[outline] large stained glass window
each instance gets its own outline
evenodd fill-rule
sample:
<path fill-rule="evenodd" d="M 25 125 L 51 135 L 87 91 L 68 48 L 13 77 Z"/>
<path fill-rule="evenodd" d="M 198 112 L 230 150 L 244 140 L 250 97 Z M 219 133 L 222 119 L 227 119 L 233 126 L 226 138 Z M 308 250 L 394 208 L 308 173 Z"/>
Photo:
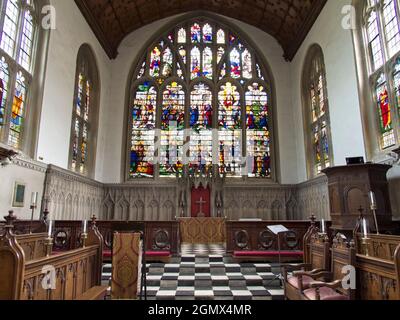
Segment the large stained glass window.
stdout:
<path fill-rule="evenodd" d="M 0 137 L 2 137 L 2 142 L 16 149 L 23 149 L 24 133 L 25 125 L 27 121 L 27 112 L 29 108 L 28 101 L 28 97 L 33 76 L 32 71 L 32 67 L 35 38 L 37 28 L 33 18 L 35 14 L 34 0 L 6 0 L 1 2 L 0 37 Z"/>
<path fill-rule="evenodd" d="M 69 166 L 71 170 L 83 175 L 92 176 L 94 168 L 95 139 L 98 117 L 97 119 L 98 101 L 98 76 L 97 67 L 94 62 L 95 60 L 93 53 L 88 45 L 83 45 L 78 52 L 75 96 L 73 110 L 71 132 L 70 157 Z"/>
<path fill-rule="evenodd" d="M 399 106 L 399 99 L 400 69 L 399 65 L 400 53 L 400 17 L 399 6 L 400 4 L 398 0 L 367 0 L 364 8 L 367 15 L 367 19 L 365 25 L 365 46 L 369 55 L 369 67 L 370 95 L 374 100 L 370 107 L 371 112 L 374 116 L 376 131 L 372 130 L 376 135 L 376 140 L 377 144 L 382 151 L 398 146 L 400 142 L 400 114 L 396 110 Z"/>
<path fill-rule="evenodd" d="M 133 78 L 130 111 L 132 124 L 128 133 L 130 147 L 129 154 L 129 179 L 144 177 L 156 178 L 161 177 L 176 177 L 188 172 L 194 174 L 200 172 L 208 174 L 219 174 L 230 177 L 272 178 L 271 157 L 272 142 L 271 129 L 271 89 L 262 63 L 256 52 L 236 32 L 221 24 L 210 19 L 201 18 L 185 22 L 164 34 L 151 45 L 141 59 Z"/>
<path fill-rule="evenodd" d="M 309 175 L 312 177 L 320 174 L 322 170 L 332 165 L 332 156 L 330 132 L 329 107 L 323 54 L 322 50 L 318 45 L 314 45 L 309 50 L 303 76 L 304 99 L 305 103 L 304 107 L 304 111 L 306 127 L 306 152 L 308 160 Z"/>

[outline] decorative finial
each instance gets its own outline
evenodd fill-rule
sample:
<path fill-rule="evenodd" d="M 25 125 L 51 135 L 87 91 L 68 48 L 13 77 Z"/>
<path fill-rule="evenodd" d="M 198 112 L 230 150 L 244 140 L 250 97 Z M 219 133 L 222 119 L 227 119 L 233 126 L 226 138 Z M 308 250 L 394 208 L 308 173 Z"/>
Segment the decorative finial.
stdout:
<path fill-rule="evenodd" d="M 91 222 L 92 226 L 96 226 L 96 223 L 97 219 L 95 214 L 93 214 L 93 216 L 91 218 Z"/>
<path fill-rule="evenodd" d="M 14 227 L 14 223 L 17 219 L 15 215 L 14 216 L 14 211 L 10 210 L 8 215 L 3 218 L 6 220 L 6 226 L 4 227 L 8 228 L 12 228 Z"/>
<path fill-rule="evenodd" d="M 313 225 L 317 224 L 316 223 L 317 218 L 316 217 L 313 213 L 310 218 L 312 226 Z"/>

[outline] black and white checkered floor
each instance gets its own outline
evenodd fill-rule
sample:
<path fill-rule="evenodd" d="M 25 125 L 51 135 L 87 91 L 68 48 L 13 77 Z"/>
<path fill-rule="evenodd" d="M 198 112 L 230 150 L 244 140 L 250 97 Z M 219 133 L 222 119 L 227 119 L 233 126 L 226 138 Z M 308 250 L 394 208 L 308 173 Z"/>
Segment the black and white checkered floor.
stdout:
<path fill-rule="evenodd" d="M 147 291 L 149 300 L 282 300 L 284 293 L 273 271 L 273 266 L 269 264 L 255 263 L 233 263 L 232 258 L 224 254 L 225 250 L 219 246 L 198 246 L 182 245 L 182 256 L 172 258 L 170 264 L 156 263 L 147 264 Z M 105 265 L 103 269 L 103 281 L 108 282 L 111 276 L 111 265 Z M 188 252 L 196 252 L 196 254 L 188 254 Z"/>

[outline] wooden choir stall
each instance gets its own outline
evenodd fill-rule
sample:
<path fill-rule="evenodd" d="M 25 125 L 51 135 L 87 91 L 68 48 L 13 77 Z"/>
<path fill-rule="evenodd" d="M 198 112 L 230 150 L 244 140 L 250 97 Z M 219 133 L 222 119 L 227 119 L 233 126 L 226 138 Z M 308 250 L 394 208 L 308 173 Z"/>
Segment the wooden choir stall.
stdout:
<path fill-rule="evenodd" d="M 105 298 L 107 287 L 101 285 L 103 239 L 94 222 L 89 231 L 82 239 L 82 246 L 76 249 L 56 254 L 52 252 L 53 241 L 50 227 L 49 233 L 20 235 L 16 236 L 13 231 L 16 218 L 11 211 L 5 218 L 6 222 L 0 238 L 0 300 L 100 300 Z"/>

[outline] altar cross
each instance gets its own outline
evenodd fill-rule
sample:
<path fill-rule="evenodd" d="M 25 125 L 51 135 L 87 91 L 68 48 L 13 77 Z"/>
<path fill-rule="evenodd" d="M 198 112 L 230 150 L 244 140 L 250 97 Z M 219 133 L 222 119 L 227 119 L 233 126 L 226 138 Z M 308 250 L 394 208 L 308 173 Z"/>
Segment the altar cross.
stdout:
<path fill-rule="evenodd" d="M 196 203 L 198 206 L 199 204 L 199 210 L 200 210 L 197 215 L 199 217 L 204 217 L 205 215 L 205 213 L 203 211 L 203 205 L 205 205 L 207 203 L 203 198 L 202 196 Z"/>

